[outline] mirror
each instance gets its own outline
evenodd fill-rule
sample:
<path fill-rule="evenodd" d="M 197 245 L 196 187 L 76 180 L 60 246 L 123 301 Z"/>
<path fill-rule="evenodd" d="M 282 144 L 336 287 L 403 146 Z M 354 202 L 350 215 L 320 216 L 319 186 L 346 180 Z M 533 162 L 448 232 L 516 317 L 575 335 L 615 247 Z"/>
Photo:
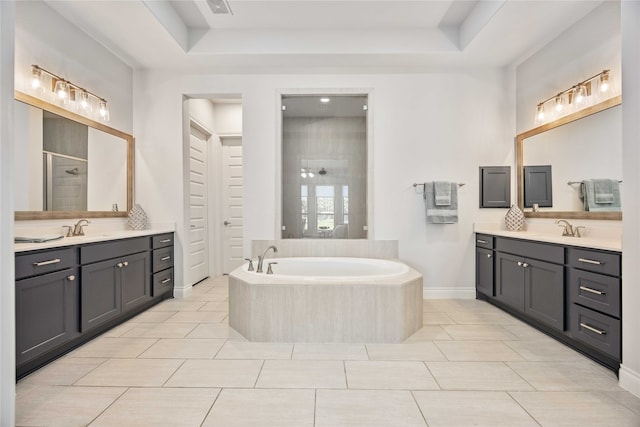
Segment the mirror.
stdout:
<path fill-rule="evenodd" d="M 21 92 L 15 92 L 15 216 L 15 220 L 114 217 L 125 217 L 132 207 L 133 195 L 133 147 L 134 141 L 132 136 Z"/>
<path fill-rule="evenodd" d="M 613 205 L 605 210 L 585 211 L 584 200 L 580 197 L 582 181 L 594 179 L 608 179 L 622 182 L 622 172 L 621 97 L 618 96 L 518 135 L 516 139 L 518 204 L 527 217 L 550 218 L 622 220 L 622 211 Z M 539 211 L 533 212 L 530 206 L 539 199 Z M 530 197 L 534 192 L 537 197 Z"/>

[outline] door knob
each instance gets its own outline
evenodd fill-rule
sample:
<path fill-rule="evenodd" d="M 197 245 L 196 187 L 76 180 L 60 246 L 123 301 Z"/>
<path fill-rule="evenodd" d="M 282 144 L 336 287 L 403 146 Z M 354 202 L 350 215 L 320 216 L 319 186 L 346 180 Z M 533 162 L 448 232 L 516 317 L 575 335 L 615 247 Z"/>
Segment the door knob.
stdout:
<path fill-rule="evenodd" d="M 222 223 L 226 226 L 227 226 L 231 224 L 231 222 L 227 220 L 226 220 Z"/>

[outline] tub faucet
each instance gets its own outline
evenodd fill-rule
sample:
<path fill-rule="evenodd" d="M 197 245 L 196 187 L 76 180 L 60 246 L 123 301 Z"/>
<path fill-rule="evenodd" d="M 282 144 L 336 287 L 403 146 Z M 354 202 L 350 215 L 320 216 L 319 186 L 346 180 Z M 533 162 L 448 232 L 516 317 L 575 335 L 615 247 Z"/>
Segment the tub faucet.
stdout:
<path fill-rule="evenodd" d="M 272 245 L 266 248 L 261 256 L 258 256 L 258 264 L 256 269 L 256 273 L 262 273 L 263 271 L 262 267 L 264 259 L 267 253 L 270 249 L 273 249 L 274 253 L 277 253 L 278 251 L 276 247 L 277 246 Z"/>
<path fill-rule="evenodd" d="M 73 227 L 72 237 L 73 236 L 84 236 L 84 232 L 83 228 L 84 226 L 89 224 L 90 222 L 86 219 L 80 219 Z M 82 223 L 84 222 L 85 224 Z"/>

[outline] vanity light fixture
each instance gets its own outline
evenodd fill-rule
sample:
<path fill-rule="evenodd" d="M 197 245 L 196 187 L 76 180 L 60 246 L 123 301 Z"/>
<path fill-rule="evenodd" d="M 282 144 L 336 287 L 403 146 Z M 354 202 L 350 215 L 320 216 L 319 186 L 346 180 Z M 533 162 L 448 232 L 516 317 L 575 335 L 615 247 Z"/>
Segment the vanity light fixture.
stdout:
<path fill-rule="evenodd" d="M 88 115 L 93 112 L 92 101 L 92 97 L 99 107 L 98 111 L 99 119 L 105 122 L 110 121 L 110 114 L 107 104 L 107 100 L 45 69 L 37 65 L 31 65 L 31 88 L 36 91 L 44 91 L 45 86 L 45 76 L 49 78 L 51 82 L 51 90 L 55 99 L 63 105 L 67 106 L 71 101 L 81 113 Z M 75 104 L 77 93 L 79 98 L 78 104 Z"/>
<path fill-rule="evenodd" d="M 610 70 L 603 70 L 603 71 L 585 80 L 580 82 L 569 88 L 556 94 L 537 104 L 535 119 L 535 124 L 539 125 L 549 121 L 554 120 L 568 114 L 578 111 L 604 99 L 602 97 L 610 88 Z M 554 108 L 549 115 L 545 114 L 545 104 L 553 101 Z M 597 84 L 599 91 L 594 90 Z M 596 92 L 600 92 L 599 96 Z M 594 99 L 600 97 L 598 100 Z"/>

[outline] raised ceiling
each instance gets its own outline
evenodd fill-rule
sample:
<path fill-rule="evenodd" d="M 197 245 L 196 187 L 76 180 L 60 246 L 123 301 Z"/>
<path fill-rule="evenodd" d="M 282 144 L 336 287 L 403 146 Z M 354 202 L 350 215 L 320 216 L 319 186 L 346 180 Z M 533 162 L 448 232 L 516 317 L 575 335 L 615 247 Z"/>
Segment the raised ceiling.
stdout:
<path fill-rule="evenodd" d="M 599 5 L 602 1 L 526 1 L 522 0 L 500 1 L 432 1 L 359 0 L 345 1 L 323 0 L 227 0 L 233 14 L 214 14 L 207 0 L 162 0 L 94 1 L 46 0 L 46 3 L 134 68 L 167 69 L 219 72 L 406 72 L 428 68 L 470 66 L 505 66 L 516 63 L 543 46 Z"/>

